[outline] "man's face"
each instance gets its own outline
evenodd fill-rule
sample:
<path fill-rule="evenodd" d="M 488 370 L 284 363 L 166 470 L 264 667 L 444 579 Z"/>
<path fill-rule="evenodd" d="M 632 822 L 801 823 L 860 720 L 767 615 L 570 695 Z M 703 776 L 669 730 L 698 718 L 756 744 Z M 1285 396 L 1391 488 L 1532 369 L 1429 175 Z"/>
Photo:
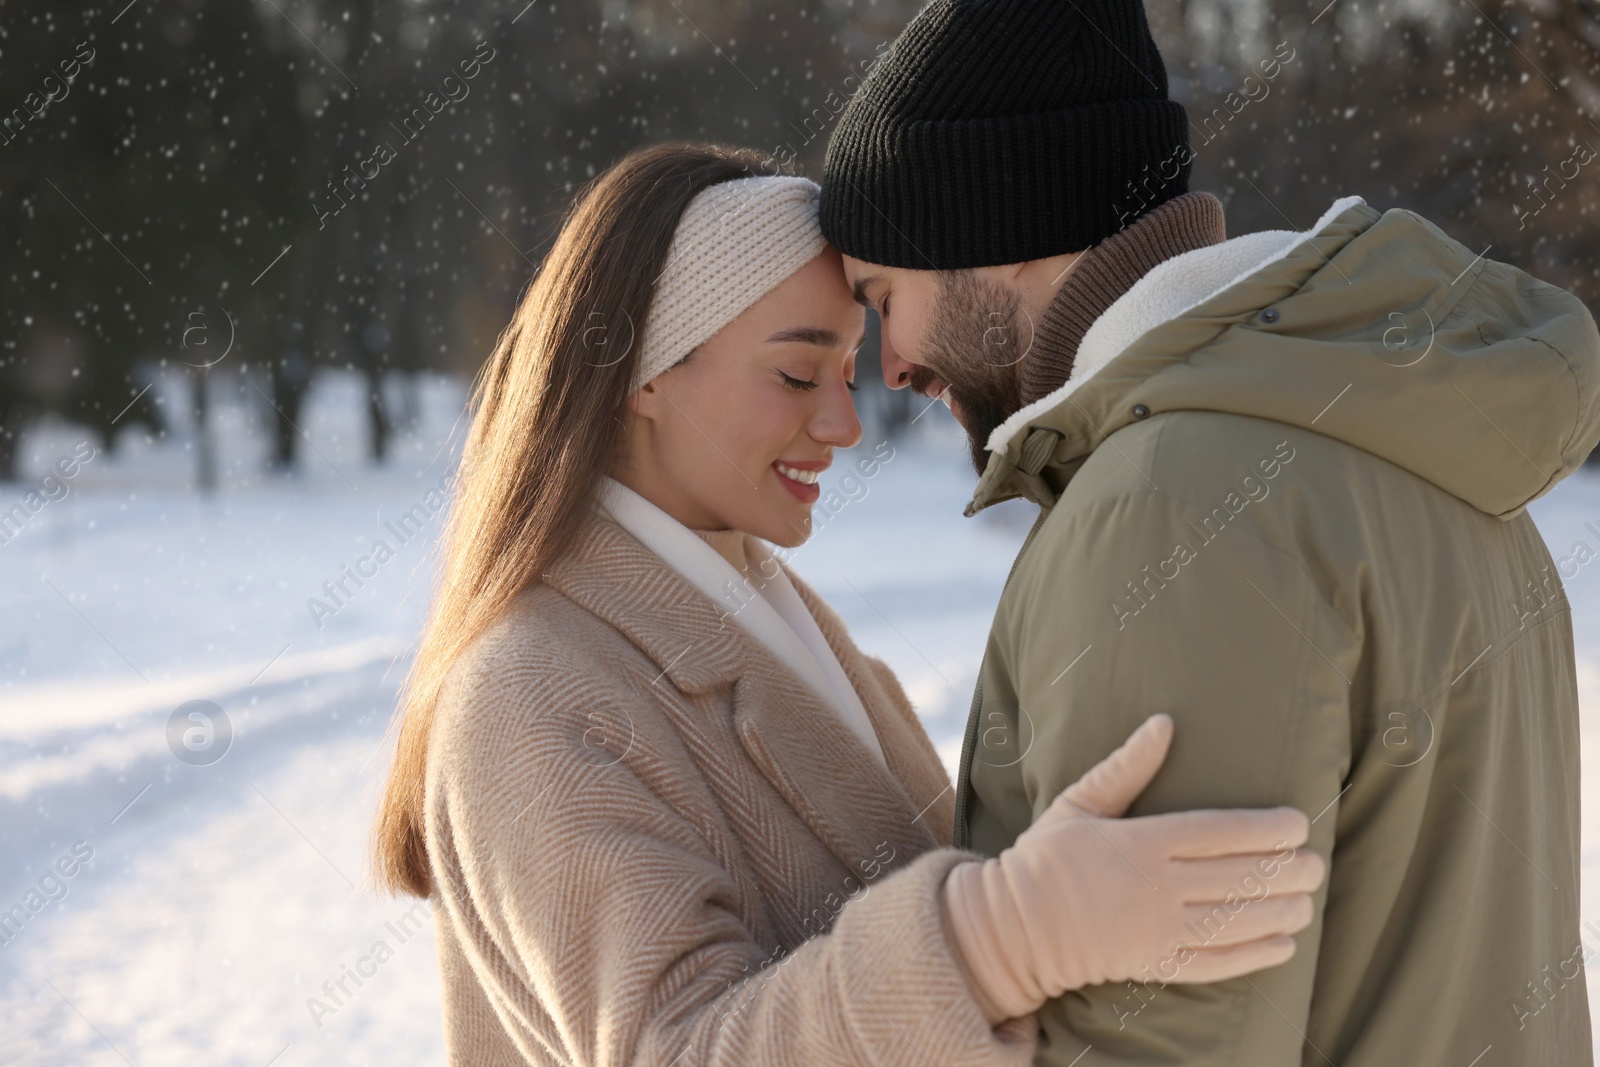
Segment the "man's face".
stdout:
<path fill-rule="evenodd" d="M 885 382 L 892 390 L 909 386 L 918 394 L 944 399 L 968 435 L 973 466 L 980 474 L 988 462 L 985 446 L 992 431 L 1021 406 L 1018 364 L 1032 340 L 1031 322 L 1014 287 L 989 268 L 953 271 L 924 271 L 879 266 L 845 256 L 843 265 L 856 300 L 878 311 L 882 319 L 882 368 Z"/>

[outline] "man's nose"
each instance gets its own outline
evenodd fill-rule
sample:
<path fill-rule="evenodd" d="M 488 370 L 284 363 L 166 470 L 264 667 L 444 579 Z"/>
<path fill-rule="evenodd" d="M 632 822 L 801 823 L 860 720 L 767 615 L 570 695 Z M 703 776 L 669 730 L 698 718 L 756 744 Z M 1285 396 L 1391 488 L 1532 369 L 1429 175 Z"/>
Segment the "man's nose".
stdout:
<path fill-rule="evenodd" d="M 884 336 L 880 343 L 880 359 L 883 378 L 887 387 L 892 390 L 896 390 L 907 387 L 910 383 L 913 370 L 915 365 L 902 357 Z"/>

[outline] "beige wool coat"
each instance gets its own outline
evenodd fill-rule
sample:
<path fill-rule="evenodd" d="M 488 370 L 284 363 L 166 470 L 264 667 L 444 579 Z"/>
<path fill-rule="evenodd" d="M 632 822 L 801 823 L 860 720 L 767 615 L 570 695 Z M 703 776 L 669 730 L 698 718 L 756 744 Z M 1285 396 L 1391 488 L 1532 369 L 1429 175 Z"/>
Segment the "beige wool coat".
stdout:
<path fill-rule="evenodd" d="M 454 665 L 441 694 L 428 757 L 426 816 L 449 1060 L 451 1064 L 698 1067 L 1027 1065 L 1035 1052 L 1037 1028 L 1032 1016 L 990 1029 L 974 999 L 936 902 L 949 867 L 974 854 L 949 848 L 954 799 L 946 773 L 891 670 L 854 647 L 840 618 L 800 581 L 790 576 L 862 699 L 883 748 L 888 770 L 814 693 L 702 594 L 611 520 L 599 516 L 580 544 Z"/>

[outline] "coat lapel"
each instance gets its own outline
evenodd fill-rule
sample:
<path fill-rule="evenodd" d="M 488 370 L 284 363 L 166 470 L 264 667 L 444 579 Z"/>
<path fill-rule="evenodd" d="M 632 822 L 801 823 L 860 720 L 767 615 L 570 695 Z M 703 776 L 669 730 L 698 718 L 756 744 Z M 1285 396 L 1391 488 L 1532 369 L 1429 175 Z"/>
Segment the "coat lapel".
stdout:
<path fill-rule="evenodd" d="M 818 622 L 866 707 L 885 754 L 889 770 L 818 696 L 713 602 L 611 520 L 599 516 L 577 546 L 545 576 L 546 583 L 617 629 L 653 660 L 678 691 L 691 698 L 730 685 L 734 696 L 733 729 L 752 762 L 843 866 L 870 879 L 896 856 L 909 858 L 941 843 L 925 824 L 942 798 L 934 796 L 926 760 L 900 721 L 885 708 L 885 694 L 838 626 Z M 796 580 L 796 587 L 815 616 L 819 601 Z M 930 794 L 915 803 L 907 788 Z"/>
<path fill-rule="evenodd" d="M 886 665 L 878 661 L 878 671 L 851 640 L 843 620 L 818 594 L 791 572 L 788 577 L 806 605 L 865 706 L 893 775 L 904 787 L 920 814 L 920 820 L 940 845 L 949 845 L 954 813 L 954 790 L 947 772 L 930 738 L 897 680 Z"/>
<path fill-rule="evenodd" d="M 764 653 L 735 684 L 735 729 L 752 760 L 847 869 L 874 878 L 879 864 L 920 854 L 938 843 L 918 818 L 921 814 L 902 785 L 848 727 L 805 686 Z M 887 755 L 889 740 L 879 737 Z"/>

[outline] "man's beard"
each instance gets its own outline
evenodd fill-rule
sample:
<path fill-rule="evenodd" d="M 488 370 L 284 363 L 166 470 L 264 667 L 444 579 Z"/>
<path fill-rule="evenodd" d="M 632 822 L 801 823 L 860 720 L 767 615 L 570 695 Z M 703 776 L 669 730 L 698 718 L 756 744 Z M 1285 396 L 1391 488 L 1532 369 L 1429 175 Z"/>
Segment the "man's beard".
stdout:
<path fill-rule="evenodd" d="M 940 286 L 921 363 L 913 368 L 909 385 L 924 395 L 936 377 L 945 382 L 967 435 L 973 467 L 981 475 L 987 465 L 986 444 L 993 430 L 1021 407 L 1019 361 L 1031 341 L 1031 330 L 1024 334 L 1019 300 L 1012 290 L 988 281 L 969 270 L 940 272 Z"/>

